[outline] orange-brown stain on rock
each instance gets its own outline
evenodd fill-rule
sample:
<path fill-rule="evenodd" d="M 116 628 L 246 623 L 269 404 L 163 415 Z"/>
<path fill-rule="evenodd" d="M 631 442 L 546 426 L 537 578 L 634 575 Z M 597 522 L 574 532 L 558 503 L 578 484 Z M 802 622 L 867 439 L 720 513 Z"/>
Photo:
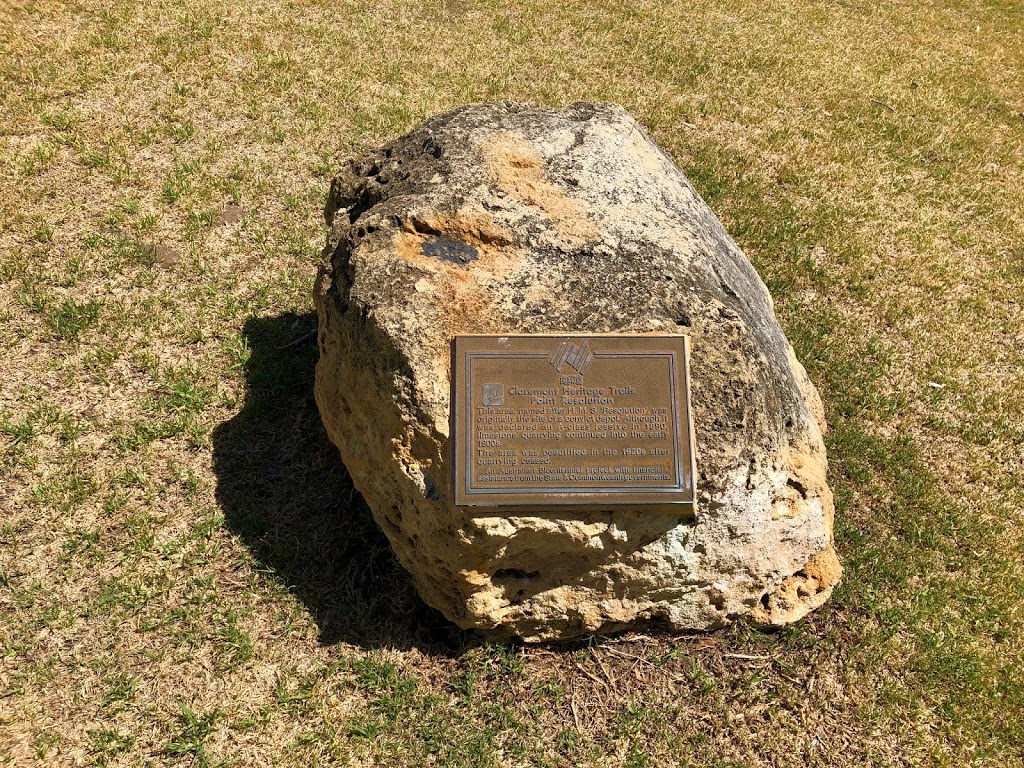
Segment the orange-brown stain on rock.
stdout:
<path fill-rule="evenodd" d="M 436 306 L 441 310 L 436 321 L 454 333 L 483 333 L 496 330 L 491 304 L 494 294 L 487 286 L 506 281 L 522 267 L 526 260 L 526 251 L 517 247 L 511 234 L 495 222 L 482 210 L 462 209 L 453 214 L 415 215 L 409 217 L 395 234 L 392 243 L 395 253 L 405 262 L 421 270 L 429 290 L 434 292 Z M 441 257 L 431 250 L 431 244 L 445 250 Z"/>
<path fill-rule="evenodd" d="M 550 219 L 559 233 L 571 240 L 589 241 L 599 238 L 600 232 L 584 200 L 568 196 L 562 189 L 547 178 L 545 160 L 536 146 L 526 138 L 515 133 L 506 131 L 492 134 L 478 145 L 492 180 L 497 189 L 510 195 L 527 205 L 540 211 Z"/>
<path fill-rule="evenodd" d="M 833 546 L 831 545 L 811 558 L 800 571 L 784 579 L 776 590 L 766 597 L 765 604 L 759 605 L 749 614 L 752 622 L 765 626 L 778 626 L 799 619 L 809 611 L 821 605 L 842 576 L 842 568 Z"/>
<path fill-rule="evenodd" d="M 459 285 L 453 281 L 438 286 L 440 290 L 440 304 L 453 334 L 469 332 L 463 329 L 472 329 L 472 332 L 485 332 L 484 328 L 490 329 L 489 319 L 492 315 L 490 308 L 490 297 L 476 285 Z"/>
<path fill-rule="evenodd" d="M 523 252 L 516 247 L 513 236 L 497 224 L 483 211 L 462 209 L 454 214 L 439 214 L 428 216 L 410 216 L 396 233 L 393 244 L 395 251 L 404 261 L 425 266 L 432 273 L 441 270 L 461 282 L 482 277 L 500 279 L 507 278 L 523 261 Z M 464 257 L 447 260 L 429 252 L 428 244 L 438 240 L 445 241 Z M 468 272 L 475 273 L 472 279 Z"/>
<path fill-rule="evenodd" d="M 833 546 L 811 558 L 803 569 L 809 580 L 813 580 L 815 586 L 818 591 L 838 583 L 842 575 L 842 567 Z"/>
<path fill-rule="evenodd" d="M 395 236 L 393 244 L 395 251 L 401 258 L 421 271 L 429 288 L 434 294 L 436 307 L 443 308 L 443 314 L 437 318 L 439 322 L 451 324 L 455 327 L 472 326 L 476 318 L 487 309 L 490 301 L 477 282 L 475 276 L 470 274 L 464 266 L 447 262 L 425 254 L 423 248 L 428 236 L 399 230 Z M 473 268 L 473 262 L 469 263 L 468 268 Z"/>
<path fill-rule="evenodd" d="M 834 504 L 826 479 L 827 464 L 821 460 L 812 442 L 802 439 L 790 446 L 786 453 L 789 476 L 786 486 L 779 490 L 772 509 L 773 519 L 786 518 L 809 512 L 806 502 L 807 489 L 818 489 L 814 492 L 819 496 L 823 512 L 830 522 L 834 516 Z"/>
<path fill-rule="evenodd" d="M 464 208 L 453 214 L 437 214 L 430 216 L 411 215 L 403 224 L 404 230 L 426 236 L 434 235 L 448 238 L 482 250 L 485 254 L 494 255 L 502 248 L 513 244 L 513 236 L 495 222 L 482 210 L 473 210 Z"/>

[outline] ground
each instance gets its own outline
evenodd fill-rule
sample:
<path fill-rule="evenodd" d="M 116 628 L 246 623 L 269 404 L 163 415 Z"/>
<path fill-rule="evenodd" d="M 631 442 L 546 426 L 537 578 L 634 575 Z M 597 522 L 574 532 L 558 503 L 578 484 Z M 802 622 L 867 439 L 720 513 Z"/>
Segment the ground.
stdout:
<path fill-rule="evenodd" d="M 1024 313 L 1024 7 L 1012 0 L 928 2 L 643 2 L 202 0 L 5 2 L 0 24 L 0 765 L 758 766 L 1024 765 L 1024 535 Z M 741 626 L 703 636 L 628 635 L 564 647 L 501 647 L 457 631 L 419 601 L 324 436 L 312 397 L 312 282 L 324 237 L 322 210 L 330 176 L 349 153 L 374 146 L 457 104 L 509 98 L 549 105 L 599 99 L 622 103 L 675 159 L 751 258 L 773 294 L 781 321 L 824 398 L 844 581 L 829 604 L 795 627 L 770 635 Z"/>

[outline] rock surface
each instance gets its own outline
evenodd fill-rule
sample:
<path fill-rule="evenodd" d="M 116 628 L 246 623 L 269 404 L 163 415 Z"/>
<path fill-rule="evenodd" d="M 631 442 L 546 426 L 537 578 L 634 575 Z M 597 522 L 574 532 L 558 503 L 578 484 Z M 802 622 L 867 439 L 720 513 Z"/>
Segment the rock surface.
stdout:
<path fill-rule="evenodd" d="M 320 322 L 316 398 L 330 438 L 424 599 L 460 626 L 540 642 L 657 623 L 677 631 L 715 628 L 743 618 L 765 627 L 797 620 L 827 600 L 841 572 L 832 541 L 833 499 L 826 483 L 822 403 L 774 317 L 770 295 L 747 259 L 679 170 L 623 109 L 612 105 L 580 103 L 561 110 L 505 103 L 460 108 L 346 165 L 332 183 L 326 213 L 331 232 L 315 293 Z M 470 512 L 453 506 L 449 443 L 450 343 L 456 333 L 680 332 L 692 335 L 692 399 L 696 433 L 698 502 L 695 518 L 628 510 L 582 513 L 567 507 L 516 515 Z"/>

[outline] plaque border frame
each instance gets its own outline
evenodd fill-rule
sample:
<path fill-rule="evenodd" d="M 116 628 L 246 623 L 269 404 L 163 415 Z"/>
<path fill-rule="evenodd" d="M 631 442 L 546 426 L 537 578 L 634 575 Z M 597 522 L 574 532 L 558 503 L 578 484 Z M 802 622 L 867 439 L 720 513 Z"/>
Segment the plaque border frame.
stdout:
<path fill-rule="evenodd" d="M 513 507 L 518 510 L 541 509 L 549 510 L 560 507 L 604 509 L 628 508 L 655 509 L 671 512 L 693 512 L 696 502 L 696 477 L 695 434 L 690 387 L 689 359 L 691 348 L 691 337 L 685 334 L 511 333 L 507 334 L 462 334 L 454 336 L 451 343 L 452 366 L 450 411 L 451 475 L 455 506 L 461 508 Z M 670 486 L 590 487 L 579 489 L 570 487 L 484 488 L 472 486 L 472 431 L 474 422 L 466 415 L 472 407 L 473 360 L 481 358 L 494 359 L 548 359 L 549 353 L 520 350 L 496 350 L 460 349 L 460 340 L 536 339 L 554 342 L 588 339 L 642 340 L 646 343 L 665 338 L 682 339 L 681 361 L 677 349 L 616 350 L 594 353 L 595 358 L 666 357 L 669 363 L 671 407 L 673 412 L 674 484 Z M 465 381 L 457 380 L 461 354 Z"/>

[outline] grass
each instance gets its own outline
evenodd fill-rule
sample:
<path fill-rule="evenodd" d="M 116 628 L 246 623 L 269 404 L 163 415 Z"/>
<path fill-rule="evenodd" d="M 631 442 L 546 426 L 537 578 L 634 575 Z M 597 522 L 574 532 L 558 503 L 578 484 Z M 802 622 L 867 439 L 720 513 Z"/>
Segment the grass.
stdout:
<path fill-rule="evenodd" d="M 1019 3 L 991 0 L 933 2 L 543 2 L 303 0 L 129 2 L 123 0 L 8 3 L 0 16 L 0 764 L 592 766 L 1024 765 L 1023 377 L 1024 169 L 1024 11 Z M 774 294 L 780 319 L 826 401 L 838 544 L 847 576 L 831 602 L 799 625 L 769 636 L 739 626 L 704 637 L 626 636 L 560 649 L 495 647 L 454 629 L 419 601 L 323 435 L 312 396 L 311 284 L 323 237 L 321 210 L 330 175 L 349 153 L 390 139 L 435 113 L 463 103 L 509 98 L 554 105 L 589 98 L 623 103 L 677 161 L 749 255 Z"/>

